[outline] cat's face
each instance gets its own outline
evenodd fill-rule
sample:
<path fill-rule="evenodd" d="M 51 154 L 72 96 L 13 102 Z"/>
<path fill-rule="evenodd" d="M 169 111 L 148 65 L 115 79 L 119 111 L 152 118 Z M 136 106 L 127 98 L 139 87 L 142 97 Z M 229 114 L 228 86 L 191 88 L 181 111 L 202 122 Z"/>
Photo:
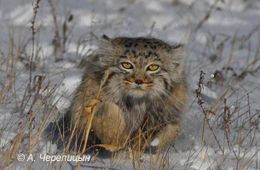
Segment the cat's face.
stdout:
<path fill-rule="evenodd" d="M 165 95 L 173 88 L 173 82 L 180 80 L 182 75 L 182 65 L 183 57 L 178 46 L 173 47 L 161 41 L 156 39 L 142 38 L 118 38 L 110 40 L 110 47 L 104 50 L 104 58 L 100 60 L 108 67 L 113 67 L 113 72 L 108 81 L 107 89 L 112 92 L 118 92 L 135 98 L 150 97 Z"/>
<path fill-rule="evenodd" d="M 121 85 L 124 89 L 125 93 L 132 96 L 137 97 L 142 97 L 146 95 L 156 95 L 156 93 L 160 94 L 159 93 L 166 90 L 165 87 L 164 81 L 169 81 L 163 79 L 169 79 L 169 75 L 165 75 L 165 77 L 164 78 L 162 73 L 167 74 L 166 72 L 162 70 L 163 64 L 157 59 L 152 56 L 148 58 L 146 58 L 142 55 L 138 56 L 132 56 L 134 55 L 130 53 L 124 56 L 120 56 L 118 62 L 118 67 L 120 71 L 121 76 L 117 78 L 120 83 L 121 81 Z"/>

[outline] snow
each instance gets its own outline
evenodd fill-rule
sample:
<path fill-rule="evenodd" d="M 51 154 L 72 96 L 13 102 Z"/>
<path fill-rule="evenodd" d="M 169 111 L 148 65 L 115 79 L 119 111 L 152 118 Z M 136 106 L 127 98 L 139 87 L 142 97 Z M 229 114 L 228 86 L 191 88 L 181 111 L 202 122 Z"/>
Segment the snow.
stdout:
<path fill-rule="evenodd" d="M 0 145 L 1 148 L 5 147 L 4 146 L 9 144 L 11 140 L 15 137 L 16 133 L 4 132 L 6 133 L 1 134 Z"/>
<path fill-rule="evenodd" d="M 173 142 L 174 147 L 170 147 L 168 154 L 169 168 L 201 170 L 214 169 L 237 169 L 236 165 L 246 169 L 258 169 L 260 162 L 260 130 L 260 88 L 260 60 L 259 56 L 260 36 L 260 0 L 219 0 L 215 5 L 216 0 L 80 0 L 76 1 L 66 0 L 53 0 L 57 15 L 58 28 L 62 37 L 62 25 L 69 14 L 73 14 L 73 20 L 67 24 L 68 28 L 66 50 L 61 61 L 55 61 L 53 42 L 55 28 L 51 11 L 48 1 L 41 1 L 36 20 L 36 29 L 34 53 L 35 67 L 32 72 L 32 85 L 42 88 L 38 91 L 34 89 L 30 95 L 27 89 L 30 82 L 28 64 L 32 51 L 31 32 L 30 28 L 33 15 L 32 0 L 26 0 L 13 1 L 7 0 L 0 0 L 0 96 L 0 160 L 3 154 L 10 145 L 13 139 L 20 130 L 20 123 L 24 122 L 24 127 L 29 127 L 28 111 L 30 108 L 36 113 L 34 121 L 35 128 L 31 132 L 36 135 L 38 127 L 44 123 L 42 119 L 50 114 L 50 118 L 59 116 L 65 113 L 73 99 L 74 93 L 80 82 L 84 68 L 81 64 L 85 57 L 96 48 L 95 40 L 105 34 L 110 37 L 121 36 L 150 36 L 161 39 L 170 43 L 184 43 L 187 48 L 187 76 L 189 88 L 190 102 L 185 113 L 183 123 L 183 134 Z M 118 159 L 115 164 L 110 158 L 97 158 L 81 167 L 83 169 L 91 169 L 91 166 L 110 167 L 117 169 L 133 169 L 131 159 Z M 196 92 L 201 69 L 205 73 L 204 82 L 201 94 L 203 99 L 202 106 L 211 111 L 208 118 L 213 131 L 205 121 L 201 106 L 197 104 Z M 62 152 L 56 146 L 42 138 L 33 151 L 33 154 Z M 156 167 L 149 161 L 154 159 L 154 155 L 145 154 L 139 169 L 148 169 Z M 30 163 L 13 161 L 11 165 L 18 167 L 29 167 Z M 38 160 L 31 165 L 34 169 L 41 167 L 46 168 L 47 165 Z M 39 81 L 33 82 L 33 77 L 45 77 L 42 83 Z M 215 3 L 208 19 L 202 22 L 209 10 Z M 225 118 L 231 116 L 229 127 L 225 127 Z M 21 146 L 26 146 L 28 135 L 22 141 Z M 220 78 L 213 76 L 216 71 L 221 72 Z M 155 139 L 150 145 L 155 146 L 160 142 Z M 246 74 L 245 78 L 238 77 L 242 73 Z M 70 168 L 71 164 L 65 163 L 65 167 Z M 24 151 L 27 147 L 21 147 L 19 151 Z"/>
<path fill-rule="evenodd" d="M 12 25 L 13 24 L 16 26 L 24 25 L 26 23 L 28 24 L 30 21 L 31 20 L 33 11 L 31 5 L 29 4 L 25 4 L 27 5 L 19 6 L 17 7 L 13 10 L 7 15 L 7 19 L 12 21 Z"/>

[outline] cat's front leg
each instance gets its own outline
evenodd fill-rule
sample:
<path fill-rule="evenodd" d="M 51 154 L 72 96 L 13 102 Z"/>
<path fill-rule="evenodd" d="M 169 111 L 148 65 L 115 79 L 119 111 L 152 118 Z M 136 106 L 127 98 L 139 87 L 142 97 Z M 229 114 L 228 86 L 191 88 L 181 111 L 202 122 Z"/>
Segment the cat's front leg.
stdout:
<path fill-rule="evenodd" d="M 128 140 L 130 134 L 128 132 L 126 128 L 126 123 L 123 116 L 122 111 L 119 106 L 115 104 L 110 102 L 105 102 L 102 106 L 97 108 L 95 116 L 93 122 L 92 127 L 97 137 L 101 140 L 102 144 L 96 146 L 100 146 L 112 152 L 117 151 L 124 148 Z"/>
<path fill-rule="evenodd" d="M 160 152 L 162 150 L 175 139 L 177 138 L 180 133 L 180 124 L 178 123 L 169 123 L 159 131 L 157 135 L 155 137 L 150 144 L 150 147 L 154 149 L 152 150 L 156 150 L 156 152 Z"/>

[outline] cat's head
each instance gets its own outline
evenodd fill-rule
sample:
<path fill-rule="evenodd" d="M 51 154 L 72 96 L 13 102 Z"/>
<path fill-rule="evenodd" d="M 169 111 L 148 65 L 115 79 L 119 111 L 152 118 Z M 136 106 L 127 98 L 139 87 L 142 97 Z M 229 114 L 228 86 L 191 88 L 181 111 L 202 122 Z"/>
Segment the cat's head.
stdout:
<path fill-rule="evenodd" d="M 112 95 L 116 93 L 120 93 L 137 98 L 148 96 L 152 97 L 155 96 L 165 95 L 174 87 L 174 83 L 180 82 L 183 78 L 184 56 L 184 51 L 183 46 L 179 45 L 172 46 L 160 40 L 153 38 L 146 38 L 142 37 L 134 38 L 120 37 L 112 39 L 106 37 L 101 42 L 97 51 L 98 57 L 96 61 L 100 67 L 105 70 L 110 69 L 111 71 L 105 87 L 108 92 L 108 95 Z"/>

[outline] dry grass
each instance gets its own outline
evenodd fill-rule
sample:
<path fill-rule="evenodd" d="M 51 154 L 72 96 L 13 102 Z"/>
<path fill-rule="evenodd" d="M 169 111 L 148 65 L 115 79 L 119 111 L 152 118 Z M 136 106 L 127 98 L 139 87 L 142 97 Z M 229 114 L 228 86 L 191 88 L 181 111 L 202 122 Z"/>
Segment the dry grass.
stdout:
<path fill-rule="evenodd" d="M 255 51 L 251 51 L 250 43 L 250 39 L 259 29 L 259 25 L 246 36 L 225 37 L 221 42 L 215 42 L 216 35 L 209 35 L 211 43 L 206 44 L 204 49 L 210 49 L 214 51 L 214 55 L 208 55 L 212 64 L 219 60 L 223 59 L 223 51 L 229 40 L 231 40 L 231 44 L 228 59 L 221 69 L 215 69 L 213 72 L 213 77 L 207 79 L 208 74 L 201 70 L 194 97 L 203 117 L 203 126 L 201 130 L 201 148 L 195 151 L 191 151 L 184 163 L 187 169 L 191 163 L 195 162 L 198 156 L 206 161 L 210 154 L 208 149 L 212 147 L 211 141 L 217 146 L 216 152 L 220 151 L 218 160 L 212 162 L 212 169 L 217 168 L 221 169 L 224 163 L 227 163 L 230 159 L 235 158 L 235 169 L 239 170 L 246 169 L 253 166 L 259 169 L 259 142 L 259 115 L 260 111 L 252 109 L 254 103 L 251 99 L 251 95 L 257 87 L 250 92 L 243 87 L 247 77 L 259 74 L 260 65 L 259 64 L 260 55 L 259 48 Z M 43 132 L 50 122 L 60 116 L 60 114 L 54 102 L 55 92 L 60 85 L 53 86 L 49 85 L 48 79 L 45 75 L 37 74 L 36 70 L 41 61 L 37 60 L 39 48 L 36 44 L 36 37 L 38 33 L 35 24 L 40 6 L 40 0 L 36 0 L 33 5 L 33 15 L 31 23 L 31 39 L 16 43 L 13 33 L 9 35 L 9 41 L 7 53 L 0 49 L 0 72 L 5 76 L 4 80 L 0 84 L 0 105 L 7 105 L 11 100 L 17 111 L 10 118 L 10 122 L 4 124 L 0 130 L 0 139 L 8 142 L 2 145 L 0 158 L 1 162 L 1 168 L 13 168 L 20 162 L 16 160 L 17 153 L 36 154 L 43 150 L 47 149 L 41 142 Z M 173 160 L 171 153 L 172 145 L 162 153 L 154 154 L 144 154 L 144 149 L 140 146 L 139 153 L 132 154 L 132 150 L 119 152 L 112 154 L 111 161 L 113 166 L 109 166 L 89 165 L 79 162 L 71 167 L 76 169 L 85 168 L 115 169 L 116 165 L 121 163 L 130 159 L 134 169 L 173 169 L 176 165 L 171 163 Z M 54 26 L 53 51 L 57 61 L 61 60 L 66 52 L 66 49 L 70 33 L 69 24 L 73 19 L 73 15 L 69 14 L 61 26 L 61 30 L 57 18 L 56 9 L 52 0 L 49 0 Z M 238 73 L 232 64 L 235 59 L 234 51 L 239 45 L 243 45 L 247 46 L 248 54 L 248 61 Z M 24 86 L 23 97 L 19 99 L 16 88 L 17 82 L 17 68 L 18 62 L 23 63 L 28 72 L 28 80 Z M 222 90 L 218 98 L 211 103 L 205 101 L 202 93 L 205 86 L 210 87 L 220 87 Z M 86 129 L 82 149 L 78 154 L 86 154 L 82 151 L 88 150 L 87 142 L 91 128 L 91 123 L 95 115 L 91 111 L 91 116 L 89 125 Z M 208 12 L 195 28 L 195 32 L 199 31 L 210 15 L 218 0 L 213 6 L 209 8 Z M 102 162 L 102 159 L 96 155 L 92 155 L 91 162 Z M 15 133 L 10 140 L 5 138 L 4 133 L 11 131 Z M 30 46 L 32 50 L 30 56 L 25 50 Z M 33 162 L 27 162 L 26 167 L 30 169 Z M 68 148 L 64 147 L 63 154 L 68 154 Z M 84 44 L 83 40 L 79 40 L 78 46 Z M 150 34 L 153 34 L 154 24 L 151 27 Z M 61 138 L 66 138 L 62 132 L 61 133 Z M 207 44 L 218 44 L 213 47 Z M 62 165 L 64 163 L 58 163 L 57 167 Z M 107 77 L 105 77 L 103 82 L 107 81 Z M 51 164 L 49 168 L 57 165 Z M 96 99 L 100 99 L 98 93 Z M 93 111 L 95 105 L 93 105 L 91 110 Z M 71 138 L 69 144 L 73 142 Z M 13 117 L 19 117 L 14 120 Z M 207 140 L 212 137 L 213 140 Z M 203 54 L 207 54 L 206 50 Z"/>
<path fill-rule="evenodd" d="M 213 63 L 222 58 L 224 46 L 228 39 L 232 39 L 231 42 L 230 54 L 226 64 L 224 64 L 223 68 L 215 71 L 207 81 L 205 80 L 206 73 L 202 71 L 200 73 L 200 77 L 198 81 L 197 89 L 195 91 L 197 103 L 202 111 L 204 118 L 201 139 L 202 146 L 206 147 L 211 146 L 209 140 L 205 140 L 205 138 L 213 137 L 214 141 L 210 140 L 210 142 L 216 143 L 217 147 L 223 157 L 221 162 L 216 162 L 216 167 L 221 169 L 224 163 L 229 161 L 228 157 L 234 157 L 236 163 L 231 165 L 236 169 L 247 169 L 253 165 L 258 169 L 259 160 L 256 155 L 259 154 L 259 147 L 257 133 L 259 133 L 259 110 L 252 110 L 254 104 L 251 100 L 251 97 L 257 88 L 256 87 L 249 91 L 244 88 L 248 76 L 253 76 L 258 74 L 260 57 L 258 49 L 253 52 L 249 40 L 254 33 L 258 26 L 254 29 L 248 35 L 240 37 L 236 35 L 233 37 L 228 37 L 219 43 L 215 49 L 214 59 L 210 61 Z M 239 72 L 232 66 L 232 62 L 237 59 L 233 51 L 240 45 L 247 46 L 248 56 L 248 61 Z M 213 88 L 219 87 L 222 89 L 221 94 L 213 103 L 209 104 L 203 99 L 202 92 L 205 86 Z M 213 42 L 216 38 L 212 38 Z M 250 54 L 254 56 L 250 58 Z M 251 160 L 255 157 L 255 161 Z M 206 134 L 205 131 L 209 131 Z"/>

